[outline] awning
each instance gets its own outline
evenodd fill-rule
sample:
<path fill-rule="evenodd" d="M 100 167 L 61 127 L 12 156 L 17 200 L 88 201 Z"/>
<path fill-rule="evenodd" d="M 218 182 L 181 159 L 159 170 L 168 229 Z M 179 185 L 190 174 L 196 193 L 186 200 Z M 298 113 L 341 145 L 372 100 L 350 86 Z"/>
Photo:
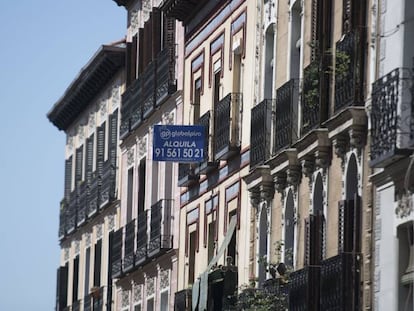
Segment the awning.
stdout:
<path fill-rule="evenodd" d="M 208 275 L 212 267 L 217 264 L 218 260 L 221 258 L 229 244 L 236 227 L 237 221 L 237 216 L 232 216 L 230 223 L 223 242 L 220 247 L 216 256 L 212 258 L 208 265 L 206 270 L 201 274 L 193 284 L 192 293 L 192 310 L 194 311 L 197 309 L 197 305 L 199 302 L 198 309 L 200 311 L 207 310 L 208 284 Z"/>

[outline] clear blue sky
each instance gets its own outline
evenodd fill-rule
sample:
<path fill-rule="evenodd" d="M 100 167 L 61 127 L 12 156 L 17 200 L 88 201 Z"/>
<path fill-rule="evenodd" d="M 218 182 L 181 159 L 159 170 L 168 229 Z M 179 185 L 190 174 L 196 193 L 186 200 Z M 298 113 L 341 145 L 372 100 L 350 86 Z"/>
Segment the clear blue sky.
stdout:
<path fill-rule="evenodd" d="M 111 0 L 23 0 L 15 1 L 2 1 L 0 9 L 0 103 L 1 107 L 0 136 L 1 140 L 0 159 L 0 311 L 40 311 L 55 310 L 56 270 L 59 263 L 59 244 L 57 235 L 59 203 L 63 195 L 64 149 L 65 135 L 52 125 L 46 117 L 47 112 L 60 97 L 71 82 L 101 45 L 115 41 L 125 36 L 126 30 L 126 11 Z"/>

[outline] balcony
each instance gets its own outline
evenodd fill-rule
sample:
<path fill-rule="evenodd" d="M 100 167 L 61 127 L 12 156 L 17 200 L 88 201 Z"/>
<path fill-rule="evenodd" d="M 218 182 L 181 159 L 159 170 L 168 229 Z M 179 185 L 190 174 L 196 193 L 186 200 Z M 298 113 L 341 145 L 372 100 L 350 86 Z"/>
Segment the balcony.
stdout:
<path fill-rule="evenodd" d="M 251 109 L 251 129 L 250 162 L 250 168 L 251 170 L 256 166 L 263 164 L 267 160 L 268 160 L 271 154 L 271 139 L 270 141 L 271 133 L 271 125 L 273 114 L 273 108 L 276 100 L 266 99 Z"/>
<path fill-rule="evenodd" d="M 179 170 L 178 175 L 178 186 L 181 187 L 188 187 L 193 185 L 197 183 L 199 179 L 199 175 L 196 174 L 196 170 L 197 164 L 191 163 L 179 163 L 178 170 Z"/>
<path fill-rule="evenodd" d="M 305 268 L 292 272 L 289 277 L 290 280 L 288 285 L 289 289 L 289 310 L 293 311 L 310 310 L 319 310 L 319 298 L 320 266 L 306 266 Z M 320 309 L 323 310 L 333 310 L 331 309 Z"/>
<path fill-rule="evenodd" d="M 67 221 L 67 216 L 68 206 L 66 202 L 66 199 L 63 199 L 60 204 L 59 224 L 58 234 L 60 240 L 61 239 L 66 235 Z"/>
<path fill-rule="evenodd" d="M 142 111 L 143 119 L 148 118 L 155 108 L 155 94 L 156 72 L 156 61 L 152 61 L 146 68 L 141 77 L 142 83 L 142 98 L 143 96 Z"/>
<path fill-rule="evenodd" d="M 67 212 L 66 231 L 69 234 L 73 232 L 76 228 L 77 221 L 76 223 L 77 214 L 78 200 L 76 190 L 75 190 L 71 192 L 69 200 L 68 208 Z"/>
<path fill-rule="evenodd" d="M 361 52 L 359 48 L 360 44 L 360 32 L 355 31 L 346 34 L 341 40 L 336 43 L 335 62 L 335 102 L 334 111 L 337 112 L 349 106 L 363 106 L 364 104 L 362 90 L 363 66 L 363 62 L 361 59 Z"/>
<path fill-rule="evenodd" d="M 147 211 L 145 211 L 138 214 L 137 231 L 137 245 L 135 255 L 135 266 L 138 266 L 144 263 L 147 259 L 147 246 L 148 242 L 147 227 Z"/>
<path fill-rule="evenodd" d="M 103 163 L 101 182 L 99 193 L 100 194 L 99 205 L 100 209 L 102 209 L 108 204 L 112 202 L 115 198 L 115 191 L 116 175 L 115 173 L 116 169 L 110 159 Z"/>
<path fill-rule="evenodd" d="M 195 175 L 203 174 L 205 175 L 218 168 L 219 163 L 213 160 L 213 154 L 209 144 L 212 144 L 212 140 L 210 137 L 212 138 L 214 133 L 210 133 L 211 127 L 210 129 L 211 121 L 210 123 L 211 117 L 211 112 L 209 111 L 202 115 L 198 120 L 197 124 L 205 127 L 205 136 L 204 157 L 204 161 L 198 164 L 198 165 L 195 169 Z"/>
<path fill-rule="evenodd" d="M 136 79 L 122 95 L 121 116 L 120 135 L 120 139 L 124 139 L 135 129 L 140 125 L 143 119 L 142 114 L 143 96 L 142 91 L 143 93 L 142 81 L 141 77 Z"/>
<path fill-rule="evenodd" d="M 90 290 L 92 291 L 91 295 L 93 299 L 93 311 L 103 311 L 104 290 L 104 287 L 95 288 L 95 287 Z"/>
<path fill-rule="evenodd" d="M 292 79 L 276 90 L 276 113 L 274 129 L 274 135 L 273 154 L 277 153 L 293 144 L 298 139 L 297 126 L 297 110 L 299 99 L 298 85 L 297 80 Z"/>
<path fill-rule="evenodd" d="M 78 207 L 77 226 L 79 226 L 86 222 L 87 215 L 88 205 L 88 194 L 89 190 L 88 189 L 87 182 L 82 182 L 78 187 Z"/>
<path fill-rule="evenodd" d="M 128 272 L 134 268 L 134 259 L 135 237 L 135 220 L 130 221 L 125 227 L 124 251 L 123 266 L 123 272 Z"/>
<path fill-rule="evenodd" d="M 123 228 L 120 228 L 112 234 L 110 235 L 111 241 L 111 272 L 112 278 L 117 278 L 121 276 L 122 272 L 122 246 L 123 232 Z"/>
<path fill-rule="evenodd" d="M 320 289 L 320 302 L 321 310 L 360 310 L 359 296 L 360 286 L 360 260 L 358 254 L 346 253 L 341 253 L 341 254 L 322 261 L 321 268 L 321 275 L 320 280 L 321 284 Z"/>
<path fill-rule="evenodd" d="M 241 142 L 240 131 L 241 123 L 242 93 L 230 93 L 215 105 L 214 116 L 214 132 L 215 140 L 214 144 L 215 160 L 227 160 L 240 152 Z"/>
<path fill-rule="evenodd" d="M 91 295 L 87 295 L 84 297 L 84 301 L 83 306 L 84 304 L 83 310 L 86 311 L 91 311 L 92 309 L 92 299 Z"/>
<path fill-rule="evenodd" d="M 304 69 L 304 74 L 301 98 L 302 112 L 302 127 L 301 134 L 302 136 L 306 134 L 310 131 L 318 126 L 320 122 L 320 97 L 319 86 L 320 76 L 319 69 L 318 60 L 315 60 L 309 65 Z"/>
<path fill-rule="evenodd" d="M 192 290 L 190 289 L 185 289 L 175 293 L 174 304 L 174 311 L 191 311 L 192 309 Z"/>
<path fill-rule="evenodd" d="M 410 149 L 414 148 L 414 114 L 413 93 L 412 88 L 413 82 L 413 78 L 411 70 L 404 68 L 397 68 L 373 83 L 372 92 L 371 123 L 371 160 L 370 165 L 373 167 L 384 167 L 408 154 Z"/>
<path fill-rule="evenodd" d="M 172 215 L 173 200 L 169 199 L 164 199 L 159 201 L 151 207 L 150 236 L 148 247 L 148 257 L 150 258 L 161 254 L 171 249 L 173 245 L 172 240 L 173 236 L 172 232 L 173 228 Z"/>
<path fill-rule="evenodd" d="M 75 311 L 80 311 L 81 303 L 81 301 L 79 300 L 76 301 L 72 303 L 72 309 L 70 310 Z"/>
<path fill-rule="evenodd" d="M 161 8 L 168 17 L 172 17 L 180 21 L 186 22 L 191 19 L 207 1 L 208 0 L 167 0 L 163 3 Z"/>
<path fill-rule="evenodd" d="M 156 81 L 156 106 L 159 107 L 165 100 L 170 95 L 174 93 L 177 88 L 175 76 L 175 45 L 171 44 L 171 46 L 163 49 L 157 56 Z"/>
<path fill-rule="evenodd" d="M 92 176 L 89 187 L 88 206 L 88 217 L 90 217 L 96 214 L 98 210 L 99 202 L 99 195 L 100 197 L 99 190 L 99 185 L 100 181 L 96 171 Z"/>

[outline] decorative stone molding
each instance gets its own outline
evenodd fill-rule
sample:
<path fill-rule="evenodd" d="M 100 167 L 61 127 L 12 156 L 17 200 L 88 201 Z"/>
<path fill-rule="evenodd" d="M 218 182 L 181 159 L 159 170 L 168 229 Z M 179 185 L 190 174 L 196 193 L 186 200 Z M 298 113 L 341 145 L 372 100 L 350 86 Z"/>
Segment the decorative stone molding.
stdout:
<path fill-rule="evenodd" d="M 170 284 L 169 279 L 169 270 L 160 270 L 159 276 L 160 278 L 160 287 L 161 291 L 162 289 L 169 288 Z"/>
<path fill-rule="evenodd" d="M 395 214 L 396 214 L 398 218 L 404 218 L 410 216 L 413 211 L 413 202 L 411 193 L 405 191 L 397 194 L 397 206 L 395 210 Z"/>
<path fill-rule="evenodd" d="M 352 126 L 349 130 L 350 143 L 351 147 L 353 147 L 359 150 L 361 150 L 364 146 L 366 142 L 366 136 L 367 132 L 366 127 L 358 125 L 354 125 L 356 126 Z"/>
<path fill-rule="evenodd" d="M 80 253 L 80 240 L 75 240 L 74 243 L 74 254 L 77 255 Z"/>
<path fill-rule="evenodd" d="M 287 184 L 293 186 L 293 187 L 297 187 L 299 184 L 301 180 L 302 173 L 301 172 L 301 166 L 299 165 L 291 165 L 287 168 L 286 172 L 287 176 Z"/>
<path fill-rule="evenodd" d="M 73 150 L 74 138 L 72 135 L 67 135 L 67 142 L 66 144 L 69 151 L 72 151 Z"/>
<path fill-rule="evenodd" d="M 141 158 L 145 156 L 147 152 L 147 137 L 145 136 L 137 140 L 138 148 L 138 157 Z"/>
<path fill-rule="evenodd" d="M 163 116 L 164 124 L 169 125 L 175 124 L 174 123 L 174 112 L 165 112 Z"/>
<path fill-rule="evenodd" d="M 63 254 L 64 260 L 65 262 L 69 260 L 70 250 L 70 249 L 71 248 L 68 247 L 64 248 L 64 256 Z"/>
<path fill-rule="evenodd" d="M 85 135 L 85 129 L 83 125 L 79 125 L 77 131 L 77 135 L 79 140 L 82 141 L 84 139 Z"/>
<path fill-rule="evenodd" d="M 119 85 L 114 85 L 111 92 L 112 105 L 112 109 L 114 110 L 119 107 L 121 100 L 121 86 Z"/>
<path fill-rule="evenodd" d="M 111 231 L 115 229 L 115 219 L 116 215 L 114 214 L 110 214 L 108 217 L 108 230 Z"/>
<path fill-rule="evenodd" d="M 138 31 L 139 27 L 139 11 L 137 10 L 132 10 L 130 14 L 130 33 L 133 37 Z"/>
<path fill-rule="evenodd" d="M 301 161 L 302 171 L 305 176 L 309 178 L 311 178 L 312 175 L 315 170 L 315 161 L 314 157 L 310 156 L 305 156 Z"/>
<path fill-rule="evenodd" d="M 128 289 L 123 289 L 121 292 L 121 306 L 122 308 L 126 308 L 129 307 L 130 303 L 130 293 Z"/>
<path fill-rule="evenodd" d="M 344 161 L 345 157 L 347 151 L 349 147 L 349 136 L 344 134 L 340 134 L 333 138 L 332 143 L 334 147 L 335 154 Z"/>
<path fill-rule="evenodd" d="M 249 191 L 250 193 L 250 202 L 253 207 L 257 209 L 259 207 L 260 201 L 260 191 L 256 189 L 253 189 Z"/>
<path fill-rule="evenodd" d="M 96 238 L 97 240 L 102 239 L 103 235 L 103 226 L 102 224 L 98 224 L 96 227 Z"/>
<path fill-rule="evenodd" d="M 133 287 L 133 302 L 136 303 L 142 300 L 142 285 L 140 284 L 134 284 Z"/>
<path fill-rule="evenodd" d="M 279 193 L 283 193 L 287 186 L 287 176 L 286 172 L 279 172 L 275 174 L 274 178 L 275 188 Z"/>
<path fill-rule="evenodd" d="M 272 200 L 274 196 L 275 191 L 274 187 L 273 182 L 262 182 L 259 187 L 260 191 L 260 197 L 262 201 L 266 201 L 267 202 Z"/>
<path fill-rule="evenodd" d="M 319 147 L 315 152 L 315 167 L 326 169 L 330 164 L 331 155 L 330 152 L 330 148 L 328 147 Z"/>
<path fill-rule="evenodd" d="M 91 245 L 91 234 L 92 233 L 88 232 L 86 233 L 85 234 L 85 247 L 90 247 Z"/>
<path fill-rule="evenodd" d="M 101 118 L 106 118 L 107 110 L 107 103 L 106 99 L 102 99 L 100 103 L 99 110 L 100 110 L 100 114 Z"/>
<path fill-rule="evenodd" d="M 95 112 L 91 111 L 93 112 L 90 112 L 88 120 L 88 125 L 89 131 L 93 131 L 95 129 L 96 125 L 96 121 Z"/>
<path fill-rule="evenodd" d="M 146 295 L 149 296 L 154 295 L 155 291 L 155 278 L 153 277 L 151 278 L 147 278 L 146 283 L 147 288 L 146 291 Z"/>
<path fill-rule="evenodd" d="M 132 166 L 134 164 L 135 160 L 135 150 L 136 149 L 132 148 L 127 151 L 127 166 Z"/>

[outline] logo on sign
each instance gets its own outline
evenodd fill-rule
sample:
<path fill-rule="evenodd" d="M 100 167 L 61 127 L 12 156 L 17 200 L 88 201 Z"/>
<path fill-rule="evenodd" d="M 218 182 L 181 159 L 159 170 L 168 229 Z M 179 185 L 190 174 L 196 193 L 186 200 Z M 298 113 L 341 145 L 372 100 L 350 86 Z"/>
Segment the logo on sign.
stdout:
<path fill-rule="evenodd" d="M 170 139 L 171 135 L 171 131 L 167 128 L 161 128 L 160 131 L 160 135 L 161 139 L 166 140 Z"/>

